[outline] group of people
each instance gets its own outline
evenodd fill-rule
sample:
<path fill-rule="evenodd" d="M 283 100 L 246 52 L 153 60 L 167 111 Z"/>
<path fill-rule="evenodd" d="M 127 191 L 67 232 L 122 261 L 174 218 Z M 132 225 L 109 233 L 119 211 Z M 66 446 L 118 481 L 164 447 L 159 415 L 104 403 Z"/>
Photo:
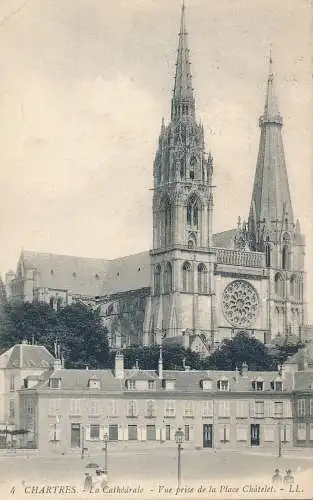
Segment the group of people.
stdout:
<path fill-rule="evenodd" d="M 102 468 L 100 467 L 95 470 L 95 474 L 88 472 L 85 473 L 84 486 L 84 491 L 89 492 L 99 490 L 99 491 L 103 490 L 103 488 L 107 486 L 108 482 L 108 475 L 106 471 Z"/>
<path fill-rule="evenodd" d="M 290 468 L 285 471 L 285 475 L 282 474 L 284 473 L 279 470 L 281 469 L 276 468 L 272 477 L 272 483 L 275 484 L 285 484 L 285 485 L 294 483 L 295 479 Z"/>

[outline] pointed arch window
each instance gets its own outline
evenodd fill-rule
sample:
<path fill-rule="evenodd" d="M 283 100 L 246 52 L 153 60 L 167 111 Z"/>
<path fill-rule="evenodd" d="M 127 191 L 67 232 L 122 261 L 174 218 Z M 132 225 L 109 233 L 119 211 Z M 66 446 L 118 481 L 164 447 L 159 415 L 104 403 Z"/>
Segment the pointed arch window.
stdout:
<path fill-rule="evenodd" d="M 154 273 L 154 294 L 156 295 L 160 295 L 161 276 L 161 267 L 158 263 L 158 265 L 156 265 Z"/>
<path fill-rule="evenodd" d="M 169 245 L 171 243 L 172 235 L 172 209 L 170 201 L 168 199 L 165 201 L 164 208 L 164 228 L 163 226 L 164 234 L 164 243 L 165 247 Z"/>
<path fill-rule="evenodd" d="M 183 270 L 183 291 L 187 293 L 191 293 L 193 288 L 192 285 L 192 268 L 190 263 L 189 262 L 185 262 L 183 265 L 182 272 Z"/>
<path fill-rule="evenodd" d="M 290 293 L 291 297 L 295 298 L 299 298 L 299 287 L 297 277 L 294 275 L 293 275 L 290 280 Z"/>
<path fill-rule="evenodd" d="M 196 229 L 198 229 L 199 221 L 199 204 L 197 199 L 194 195 L 189 201 L 187 205 L 187 225 Z"/>
<path fill-rule="evenodd" d="M 269 239 L 269 237 L 266 238 L 265 251 L 265 263 L 267 268 L 271 267 L 271 245 Z"/>
<path fill-rule="evenodd" d="M 201 294 L 206 294 L 208 290 L 208 283 L 207 285 L 208 279 L 206 266 L 202 263 L 201 262 L 198 266 L 198 293 Z"/>
<path fill-rule="evenodd" d="M 164 273 L 164 293 L 168 294 L 168 293 L 172 292 L 172 266 L 170 262 L 169 261 L 166 265 Z"/>
<path fill-rule="evenodd" d="M 282 257 L 282 268 L 283 270 L 287 270 L 290 269 L 290 238 L 289 234 L 286 233 L 283 237 Z"/>
<path fill-rule="evenodd" d="M 275 276 L 275 293 L 280 297 L 284 297 L 284 281 L 280 273 L 277 273 Z"/>

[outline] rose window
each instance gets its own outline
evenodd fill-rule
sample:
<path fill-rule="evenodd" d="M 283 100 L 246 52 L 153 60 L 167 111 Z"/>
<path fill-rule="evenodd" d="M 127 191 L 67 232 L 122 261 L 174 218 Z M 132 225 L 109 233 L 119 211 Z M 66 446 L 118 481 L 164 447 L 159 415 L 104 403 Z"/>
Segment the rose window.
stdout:
<path fill-rule="evenodd" d="M 236 327 L 248 327 L 252 325 L 255 320 L 257 313 L 259 301 L 257 293 L 253 286 L 247 282 L 238 280 L 232 282 L 225 288 L 222 299 L 222 306 L 224 315 L 230 324 Z"/>

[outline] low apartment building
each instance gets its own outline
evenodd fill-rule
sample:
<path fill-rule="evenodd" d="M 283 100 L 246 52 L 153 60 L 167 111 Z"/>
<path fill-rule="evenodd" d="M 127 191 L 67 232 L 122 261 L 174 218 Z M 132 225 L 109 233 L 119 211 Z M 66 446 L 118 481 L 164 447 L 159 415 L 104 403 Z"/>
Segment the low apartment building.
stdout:
<path fill-rule="evenodd" d="M 31 345 L 26 342 L 15 345 L 0 355 L 0 447 L 7 447 L 9 441 L 15 441 L 17 445 L 20 437 L 22 437 L 23 441 L 27 440 L 27 436 L 23 434 L 24 429 L 21 426 L 19 418 L 20 414 L 19 401 L 19 391 L 25 384 L 34 385 L 47 378 L 54 368 L 54 357 L 49 353 L 45 347 L 37 345 Z"/>
<path fill-rule="evenodd" d="M 48 379 L 32 387 L 20 390 L 20 417 L 23 427 L 32 431 L 35 446 L 44 452 L 67 453 L 71 451 L 81 452 L 82 448 L 93 450 L 103 448 L 103 435 L 107 434 L 110 441 L 139 442 L 151 441 L 175 443 L 175 432 L 180 427 L 184 432 L 184 441 L 195 447 L 213 448 L 258 447 L 277 447 L 284 444 L 293 445 L 293 415 L 292 411 L 294 374 L 285 369 L 278 372 L 250 372 L 245 364 L 240 371 L 163 371 L 161 356 L 157 372 L 137 369 L 124 369 L 123 354 L 117 353 L 114 370 L 55 370 Z"/>

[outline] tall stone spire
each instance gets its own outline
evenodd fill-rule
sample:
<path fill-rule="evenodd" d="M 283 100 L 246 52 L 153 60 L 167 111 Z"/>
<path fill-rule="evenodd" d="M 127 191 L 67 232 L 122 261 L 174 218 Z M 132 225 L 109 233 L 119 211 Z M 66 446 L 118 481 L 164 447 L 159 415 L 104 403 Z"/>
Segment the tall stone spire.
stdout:
<path fill-rule="evenodd" d="M 191 66 L 189 58 L 189 53 L 185 17 L 185 9 L 186 11 L 184 1 L 182 5 L 181 16 L 179 38 L 177 56 L 175 79 L 172 102 L 172 112 L 171 116 L 172 120 L 179 119 L 190 116 L 194 117 L 195 107 L 192 84 Z"/>
<path fill-rule="evenodd" d="M 263 250 L 265 238 L 275 243 L 279 241 L 282 230 L 288 225 L 293 225 L 294 219 L 289 187 L 281 130 L 283 121 L 279 111 L 274 85 L 273 63 L 271 55 L 264 112 L 259 121 L 261 132 L 258 156 L 253 189 L 248 225 L 252 246 L 255 250 Z"/>

